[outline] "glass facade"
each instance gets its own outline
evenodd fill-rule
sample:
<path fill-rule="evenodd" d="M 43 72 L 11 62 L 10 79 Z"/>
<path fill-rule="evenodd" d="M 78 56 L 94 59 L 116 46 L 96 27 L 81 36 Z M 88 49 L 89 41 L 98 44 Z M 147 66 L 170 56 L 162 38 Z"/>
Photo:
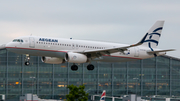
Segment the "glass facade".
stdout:
<path fill-rule="evenodd" d="M 46 64 L 41 61 L 41 57 L 31 56 L 30 63 L 32 64 L 29 66 L 25 66 L 24 62 L 26 58 L 25 55 L 16 54 L 5 50 L 0 50 L 0 94 L 5 94 L 7 101 L 13 99 L 13 101 L 19 100 L 19 97 L 27 93 L 31 93 L 36 94 L 42 99 L 65 99 L 65 95 L 70 91 L 66 88 L 68 84 L 69 85 L 73 84 L 78 86 L 84 84 L 86 85 L 85 91 L 89 93 L 89 95 L 94 95 L 101 94 L 103 90 L 106 90 L 108 96 L 117 96 L 131 94 L 136 94 L 140 96 L 155 95 L 180 96 L 180 59 L 175 58 L 167 56 L 163 56 L 142 60 L 133 61 L 129 62 L 116 63 L 98 62 L 93 62 L 95 69 L 92 71 L 87 70 L 86 66 L 89 65 L 85 63 L 83 64 L 78 64 L 79 67 L 77 71 L 72 71 L 70 67 L 71 67 L 72 63 L 66 63 L 57 65 L 51 64 Z"/>

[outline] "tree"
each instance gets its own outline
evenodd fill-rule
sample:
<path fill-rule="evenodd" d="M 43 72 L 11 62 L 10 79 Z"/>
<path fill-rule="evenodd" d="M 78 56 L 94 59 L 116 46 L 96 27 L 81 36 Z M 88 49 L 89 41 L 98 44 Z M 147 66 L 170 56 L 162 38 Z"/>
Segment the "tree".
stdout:
<path fill-rule="evenodd" d="M 67 88 L 69 88 L 70 91 L 68 95 L 66 95 L 67 101 L 88 101 L 88 96 L 89 94 L 84 91 L 85 87 L 84 85 L 81 85 L 78 87 L 74 85 L 68 85 Z"/>

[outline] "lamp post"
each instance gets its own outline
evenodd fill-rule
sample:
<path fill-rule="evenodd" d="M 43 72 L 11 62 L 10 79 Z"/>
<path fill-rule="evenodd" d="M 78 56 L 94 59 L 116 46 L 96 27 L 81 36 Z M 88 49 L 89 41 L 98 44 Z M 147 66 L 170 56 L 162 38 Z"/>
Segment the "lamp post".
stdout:
<path fill-rule="evenodd" d="M 37 77 L 30 77 L 31 80 L 32 78 L 32 90 L 31 101 L 33 101 L 33 87 L 34 81 L 33 80 Z"/>

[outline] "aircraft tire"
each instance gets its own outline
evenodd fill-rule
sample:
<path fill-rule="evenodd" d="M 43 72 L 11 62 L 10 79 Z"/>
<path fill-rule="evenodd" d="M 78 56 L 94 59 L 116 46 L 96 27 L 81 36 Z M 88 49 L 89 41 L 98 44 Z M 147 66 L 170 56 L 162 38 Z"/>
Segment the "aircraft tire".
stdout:
<path fill-rule="evenodd" d="M 25 64 L 27 66 L 31 65 L 30 64 L 30 62 L 26 61 Z"/>
<path fill-rule="evenodd" d="M 78 66 L 76 65 L 72 65 L 71 68 L 71 70 L 75 71 L 78 70 Z"/>
<path fill-rule="evenodd" d="M 94 70 L 94 65 L 90 64 L 87 66 L 88 71 L 89 70 Z"/>

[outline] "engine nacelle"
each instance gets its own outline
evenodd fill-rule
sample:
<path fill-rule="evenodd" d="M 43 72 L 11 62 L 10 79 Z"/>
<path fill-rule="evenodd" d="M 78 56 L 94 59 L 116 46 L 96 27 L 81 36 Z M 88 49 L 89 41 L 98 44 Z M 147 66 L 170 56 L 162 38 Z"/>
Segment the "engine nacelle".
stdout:
<path fill-rule="evenodd" d="M 60 64 L 65 62 L 64 59 L 59 58 L 55 57 L 44 57 L 44 56 L 41 58 L 42 62 L 50 64 Z"/>
<path fill-rule="evenodd" d="M 77 53 L 68 52 L 67 54 L 66 52 L 65 59 L 66 61 L 72 63 L 86 63 L 88 59 L 87 60 L 87 56 L 83 54 Z"/>

